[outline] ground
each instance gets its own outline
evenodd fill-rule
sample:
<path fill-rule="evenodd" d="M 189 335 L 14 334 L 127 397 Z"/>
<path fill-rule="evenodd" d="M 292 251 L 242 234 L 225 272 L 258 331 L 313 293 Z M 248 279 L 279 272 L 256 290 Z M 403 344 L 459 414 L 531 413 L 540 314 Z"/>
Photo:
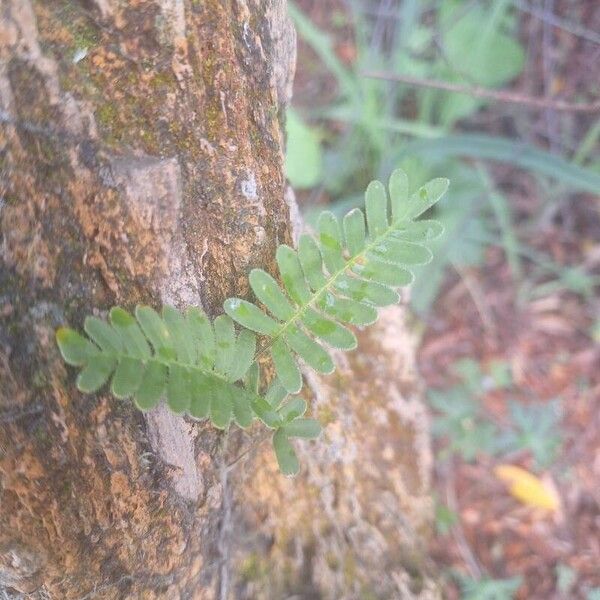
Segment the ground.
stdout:
<path fill-rule="evenodd" d="M 485 266 L 471 273 L 486 306 L 486 326 L 479 316 L 463 280 L 451 275 L 441 298 L 436 304 L 420 349 L 418 363 L 429 388 L 447 388 L 456 381 L 451 367 L 462 357 L 474 357 L 484 365 L 496 360 L 506 361 L 510 366 L 516 387 L 507 392 L 490 392 L 485 399 L 485 409 L 498 420 L 506 419 L 507 398 L 545 400 L 562 399 L 564 450 L 545 474 L 556 487 L 562 507 L 556 516 L 537 515 L 510 497 L 493 473 L 494 460 L 481 456 L 473 465 L 457 459 L 452 470 L 440 466 L 436 471 L 436 489 L 440 498 L 447 499 L 449 487 L 453 489 L 461 532 L 438 536 L 431 545 L 433 555 L 440 565 L 464 570 L 467 556 L 472 555 L 481 570 L 497 578 L 523 575 L 526 581 L 519 590 L 519 598 L 550 598 L 557 593 L 557 565 L 567 565 L 577 573 L 577 585 L 568 597 L 584 598 L 584 589 L 600 586 L 600 489 L 598 485 L 600 471 L 600 347 L 590 339 L 594 305 L 570 293 L 560 292 L 520 306 L 515 301 L 515 287 L 502 252 L 489 251 Z M 598 235 L 598 214 L 593 212 L 593 202 L 589 199 L 570 209 L 574 220 L 570 227 L 555 223 L 539 235 L 536 245 L 564 264 L 577 264 L 598 254 L 598 239 L 592 248 L 590 234 Z M 513 463 L 531 469 L 531 456 L 516 456 Z"/>

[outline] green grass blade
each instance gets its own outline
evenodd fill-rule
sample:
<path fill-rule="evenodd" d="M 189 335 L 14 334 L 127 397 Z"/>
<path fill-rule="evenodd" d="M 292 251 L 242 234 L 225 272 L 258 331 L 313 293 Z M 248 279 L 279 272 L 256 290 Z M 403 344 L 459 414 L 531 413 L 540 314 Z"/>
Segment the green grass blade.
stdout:
<path fill-rule="evenodd" d="M 317 28 L 305 14 L 300 10 L 296 6 L 293 2 L 288 2 L 287 7 L 288 12 L 294 23 L 299 36 L 303 38 L 307 43 L 315 52 L 328 69 L 333 73 L 343 93 L 348 96 L 356 98 L 360 96 L 360 89 L 356 80 L 351 71 L 344 66 L 337 56 L 333 47 L 333 43 L 328 35 Z"/>
<path fill-rule="evenodd" d="M 405 145 L 402 151 L 402 156 L 426 155 L 430 158 L 441 159 L 457 156 L 478 159 L 488 159 L 511 164 L 522 169 L 526 169 L 551 178 L 575 189 L 596 194 L 600 193 L 600 174 L 588 169 L 583 168 L 548 152 L 536 148 L 528 144 L 506 138 L 477 134 L 464 134 L 447 136 L 431 140 L 423 140 L 411 142 Z"/>

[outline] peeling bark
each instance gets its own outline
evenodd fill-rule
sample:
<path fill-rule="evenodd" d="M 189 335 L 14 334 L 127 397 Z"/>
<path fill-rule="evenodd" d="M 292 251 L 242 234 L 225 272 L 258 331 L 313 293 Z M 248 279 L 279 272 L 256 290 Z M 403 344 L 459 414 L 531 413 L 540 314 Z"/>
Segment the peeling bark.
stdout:
<path fill-rule="evenodd" d="M 314 395 L 313 412 L 327 424 L 323 440 L 300 449 L 307 468 L 296 482 L 278 477 L 270 450 L 262 443 L 229 467 L 263 432 L 221 434 L 205 424 L 174 416 L 162 407 L 145 415 L 103 393 L 87 397 L 75 391 L 72 371 L 63 365 L 54 342 L 55 327 L 65 323 L 78 327 L 91 309 L 102 316 L 113 304 L 202 304 L 209 314 L 218 314 L 224 297 L 248 292 L 247 271 L 257 265 L 273 271 L 276 246 L 296 238 L 300 227 L 296 204 L 283 176 L 282 111 L 290 96 L 295 56 L 295 34 L 286 16 L 284 0 L 79 0 L 0 0 L 0 591 L 43 599 L 122 598 L 276 598 L 292 592 L 320 598 L 433 597 L 418 538 L 427 528 L 432 511 L 428 493 L 429 456 L 426 423 L 414 375 L 413 352 L 402 309 L 395 309 L 370 333 L 363 334 L 361 353 L 342 360 L 339 373 L 325 380 L 306 374 Z M 407 341 L 398 355 L 398 340 Z"/>

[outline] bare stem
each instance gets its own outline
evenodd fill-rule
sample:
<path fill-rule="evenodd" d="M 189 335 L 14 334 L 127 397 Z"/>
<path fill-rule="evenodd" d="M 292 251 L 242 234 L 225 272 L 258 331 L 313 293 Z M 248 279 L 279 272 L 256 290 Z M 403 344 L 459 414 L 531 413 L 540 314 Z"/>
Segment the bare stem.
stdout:
<path fill-rule="evenodd" d="M 377 71 L 370 71 L 360 73 L 367 78 L 379 79 L 396 82 L 419 87 L 423 87 L 464 94 L 474 97 L 488 99 L 506 103 L 518 104 L 540 110 L 553 110 L 569 112 L 586 112 L 591 113 L 600 112 L 600 100 L 592 103 L 575 103 L 547 98 L 530 96 L 504 90 L 496 90 L 479 86 L 468 86 L 442 80 L 417 78 L 407 75 Z"/>

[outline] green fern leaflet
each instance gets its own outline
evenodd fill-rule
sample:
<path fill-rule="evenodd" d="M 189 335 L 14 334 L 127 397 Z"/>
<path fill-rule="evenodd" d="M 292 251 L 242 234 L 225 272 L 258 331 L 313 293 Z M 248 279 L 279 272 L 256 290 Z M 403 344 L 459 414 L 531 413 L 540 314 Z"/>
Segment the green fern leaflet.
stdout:
<path fill-rule="evenodd" d="M 365 197 L 366 217 L 358 208 L 349 212 L 340 224 L 331 212 L 321 213 L 317 238 L 302 235 L 297 251 L 283 244 L 278 248 L 276 258 L 283 287 L 261 268 L 251 271 L 249 279 L 252 290 L 263 308 L 242 298 L 228 298 L 224 304 L 225 313 L 212 322 L 199 307 L 188 307 L 184 314 L 170 306 L 164 306 L 161 315 L 148 306 L 136 306 L 135 317 L 119 307 L 111 308 L 108 321 L 88 316 L 83 324 L 87 338 L 70 328 L 60 328 L 55 337 L 66 363 L 81 368 L 76 387 L 84 393 L 95 393 L 110 380 L 110 392 L 117 398 L 131 398 L 140 410 L 151 410 L 165 396 L 168 408 L 177 414 L 187 414 L 198 419 L 209 418 L 215 427 L 226 430 L 232 421 L 246 429 L 257 419 L 273 430 L 273 446 L 282 473 L 295 475 L 300 467 L 290 438 L 316 439 L 322 430 L 316 420 L 304 417 L 307 407 L 305 400 L 294 395 L 303 388 L 299 360 L 320 373 L 331 373 L 335 367 L 326 347 L 350 350 L 356 347 L 356 337 L 347 325 L 363 327 L 377 320 L 377 308 L 398 302 L 396 289 L 413 281 L 412 266 L 428 263 L 432 254 L 424 244 L 440 235 L 444 229 L 437 221 L 414 220 L 439 200 L 449 186 L 446 179 L 434 179 L 409 196 L 407 176 L 399 169 L 390 176 L 390 203 L 382 183 L 375 181 L 368 186 Z M 262 383 L 258 359 L 268 349 L 278 377 L 267 387 Z M 257 333 L 263 349 L 257 352 Z"/>

